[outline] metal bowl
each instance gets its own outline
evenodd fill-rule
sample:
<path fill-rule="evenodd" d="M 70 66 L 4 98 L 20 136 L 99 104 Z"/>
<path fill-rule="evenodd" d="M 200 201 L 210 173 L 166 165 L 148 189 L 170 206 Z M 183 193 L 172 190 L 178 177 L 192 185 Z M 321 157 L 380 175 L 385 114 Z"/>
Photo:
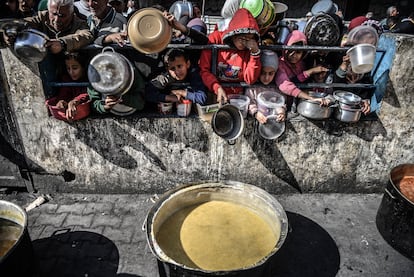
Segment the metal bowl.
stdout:
<path fill-rule="evenodd" d="M 43 60 L 47 55 L 47 51 L 46 44 L 49 39 L 47 35 L 37 30 L 29 28 L 18 33 L 14 44 L 14 48 L 16 55 L 23 59 L 34 62 L 39 62 Z"/>

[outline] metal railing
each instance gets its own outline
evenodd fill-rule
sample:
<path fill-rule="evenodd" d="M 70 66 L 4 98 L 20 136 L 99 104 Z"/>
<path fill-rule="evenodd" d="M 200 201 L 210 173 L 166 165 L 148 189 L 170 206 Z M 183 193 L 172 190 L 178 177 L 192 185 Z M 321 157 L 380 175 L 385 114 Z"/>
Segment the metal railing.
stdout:
<path fill-rule="evenodd" d="M 267 49 L 275 51 L 294 50 L 304 51 L 331 52 L 345 52 L 351 47 L 311 46 L 297 46 L 275 45 L 268 45 L 266 46 L 260 46 L 260 49 Z M 212 70 L 213 74 L 216 74 L 218 51 L 224 49 L 231 49 L 231 47 L 227 45 L 215 44 L 202 45 L 186 44 L 169 44 L 166 48 L 176 48 L 192 50 L 199 50 L 212 49 Z M 375 84 L 354 84 L 334 83 L 330 84 L 320 83 L 297 83 L 296 86 L 301 89 L 322 88 L 341 88 L 345 89 L 350 88 L 375 88 Z M 55 87 L 62 87 L 66 86 L 71 87 L 89 86 L 90 82 L 50 82 L 48 86 Z M 226 87 L 227 86 L 256 87 L 261 85 L 255 84 L 250 85 L 243 82 L 237 83 L 224 83 L 221 84 Z M 120 47 L 117 45 L 111 45 L 116 50 L 122 51 L 129 50 L 136 50 L 128 42 L 124 47 Z M 374 76 L 384 56 L 386 51 L 382 49 L 377 49 L 377 52 L 381 53 L 380 59 L 376 66 L 372 71 Z M 94 45 L 88 45 L 82 49 L 85 50 L 98 50 L 103 48 L 102 46 Z M 137 52 L 137 55 L 144 55 L 144 54 Z"/>

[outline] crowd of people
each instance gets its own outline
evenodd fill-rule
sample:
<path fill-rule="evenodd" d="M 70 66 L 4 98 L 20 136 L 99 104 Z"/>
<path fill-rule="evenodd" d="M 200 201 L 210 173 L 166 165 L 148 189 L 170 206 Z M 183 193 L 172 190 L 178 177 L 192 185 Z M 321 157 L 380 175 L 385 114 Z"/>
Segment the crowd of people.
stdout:
<path fill-rule="evenodd" d="M 304 91 L 298 87 L 298 83 L 372 83 L 371 73 L 359 74 L 353 73 L 348 55 L 341 52 L 321 52 L 292 49 L 280 51 L 262 50 L 262 45 L 277 44 L 276 34 L 271 30 L 259 25 L 256 19 L 248 9 L 239 7 L 238 1 L 228 0 L 222 9 L 230 9 L 224 14 L 230 14 L 224 28 L 216 27 L 214 31 L 208 34 L 206 24 L 201 20 L 200 6 L 193 4 L 193 17 L 176 18 L 164 7 L 157 5 L 152 7 L 161 11 L 174 31 L 171 43 L 188 43 L 201 45 L 214 44 L 224 44 L 230 47 L 217 49 L 217 60 L 213 62 L 213 51 L 209 48 L 201 50 L 170 48 L 151 56 L 152 62 L 148 63 L 127 53 L 126 57 L 131 60 L 135 71 L 133 84 L 123 96 L 102 93 L 91 86 L 54 88 L 47 85 L 52 82 L 87 82 L 87 66 L 93 55 L 84 55 L 82 48 L 90 44 L 101 46 L 115 45 L 117 49 L 123 49 L 128 42 L 127 24 L 132 15 L 139 9 L 135 1 L 115 0 L 40 0 L 6 0 L 6 7 L 9 11 L 7 17 L 22 18 L 33 28 L 44 33 L 50 38 L 46 45 L 49 50 L 46 58 L 38 64 L 45 87 L 46 104 L 53 111 L 57 110 L 61 113 L 51 113 L 56 117 L 70 122 L 87 116 L 89 111 L 77 117 L 78 109 L 81 105 L 89 105 L 91 111 L 100 114 L 110 113 L 114 106 L 121 103 L 136 111 L 156 108 L 159 103 L 168 102 L 178 104 L 185 100 L 204 105 L 214 102 L 226 103 L 230 94 L 245 94 L 250 97 L 249 114 L 262 123 L 266 123 L 266 115 L 257 108 L 257 96 L 262 90 L 271 91 L 277 96 L 285 99 L 284 104 L 277 112 L 277 118 L 281 121 L 286 119 L 289 112 L 294 113 L 298 99 L 314 100 L 323 106 L 329 105 L 332 98 L 318 97 L 310 91 Z M 348 27 L 344 27 L 342 15 L 339 9 L 331 16 L 336 23 L 340 33 L 339 37 L 331 46 L 351 46 L 357 42 L 347 39 L 346 33 L 359 26 L 368 26 L 380 36 L 384 32 L 398 32 L 413 33 L 413 15 L 402 19 L 398 18 L 398 10 L 394 6 L 387 9 L 387 18 L 380 22 L 373 19 L 370 13 L 352 19 Z M 283 44 L 289 46 L 307 46 L 310 42 L 303 30 L 291 25 L 289 34 Z M 373 94 L 373 89 L 360 88 L 351 90 L 363 99 L 363 114 L 370 114 L 370 100 Z M 12 47 L 15 40 L 14 36 L 4 31 L 1 38 L 4 45 Z M 239 86 L 241 82 L 254 86 L 246 88 Z M 327 94 L 333 91 L 324 90 Z"/>

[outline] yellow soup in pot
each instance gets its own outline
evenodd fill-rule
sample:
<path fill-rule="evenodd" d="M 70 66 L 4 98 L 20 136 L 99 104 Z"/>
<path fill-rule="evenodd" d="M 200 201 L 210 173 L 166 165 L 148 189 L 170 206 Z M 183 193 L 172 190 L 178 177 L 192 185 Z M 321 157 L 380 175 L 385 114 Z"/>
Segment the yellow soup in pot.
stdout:
<path fill-rule="evenodd" d="M 239 269 L 254 265 L 269 254 L 274 248 L 280 236 L 280 224 L 277 224 L 275 232 L 268 223 L 251 209 L 235 203 L 222 201 L 210 201 L 184 208 L 178 211 L 168 218 L 161 226 L 156 236 L 156 240 L 161 248 L 167 255 L 178 263 L 194 268 L 215 271 Z"/>

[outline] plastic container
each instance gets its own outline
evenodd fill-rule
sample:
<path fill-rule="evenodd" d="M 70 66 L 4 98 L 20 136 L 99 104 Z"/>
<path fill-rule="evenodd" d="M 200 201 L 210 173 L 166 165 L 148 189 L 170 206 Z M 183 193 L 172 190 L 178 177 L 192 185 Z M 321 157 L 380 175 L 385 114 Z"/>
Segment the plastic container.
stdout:
<path fill-rule="evenodd" d="M 190 100 L 186 99 L 184 100 L 182 100 L 182 102 L 177 103 L 176 107 L 177 109 L 177 115 L 179 116 L 186 117 L 190 114 L 191 110 L 192 102 Z"/>
<path fill-rule="evenodd" d="M 173 105 L 173 103 L 171 102 L 159 102 L 158 105 L 158 110 L 161 114 L 165 115 L 170 114 L 172 113 Z"/>
<path fill-rule="evenodd" d="M 250 103 L 250 99 L 249 97 L 245 95 L 235 94 L 229 94 L 231 95 L 227 95 L 227 97 L 229 101 L 230 104 L 235 106 L 238 107 L 243 116 L 243 118 L 247 118 L 248 111 L 248 107 Z"/>
<path fill-rule="evenodd" d="M 264 91 L 266 92 L 261 92 L 257 97 L 257 101 L 258 109 L 263 115 L 268 116 L 273 115 L 277 115 L 281 110 L 285 104 L 285 100 L 284 96 L 274 91 Z"/>
<path fill-rule="evenodd" d="M 365 44 L 360 44 L 356 45 L 348 50 L 347 53 L 349 56 L 352 69 L 353 72 L 359 74 L 367 73 L 371 71 L 374 65 L 375 58 L 376 54 L 376 47 L 371 44 L 363 43 Z"/>
<path fill-rule="evenodd" d="M 197 109 L 197 112 L 201 120 L 205 121 L 210 123 L 214 113 L 219 110 L 220 106 L 220 104 L 214 104 L 203 106 L 197 103 L 196 105 Z"/>
<path fill-rule="evenodd" d="M 90 100 L 86 102 L 82 103 L 77 106 L 77 111 L 74 117 L 71 121 L 74 121 L 82 119 L 86 117 L 90 114 Z M 56 104 L 54 103 L 48 103 L 47 101 L 47 105 L 51 115 L 57 119 L 65 121 L 69 121 L 67 117 L 66 118 L 66 113 L 65 109 L 60 109 L 56 106 L 52 104 Z"/>

